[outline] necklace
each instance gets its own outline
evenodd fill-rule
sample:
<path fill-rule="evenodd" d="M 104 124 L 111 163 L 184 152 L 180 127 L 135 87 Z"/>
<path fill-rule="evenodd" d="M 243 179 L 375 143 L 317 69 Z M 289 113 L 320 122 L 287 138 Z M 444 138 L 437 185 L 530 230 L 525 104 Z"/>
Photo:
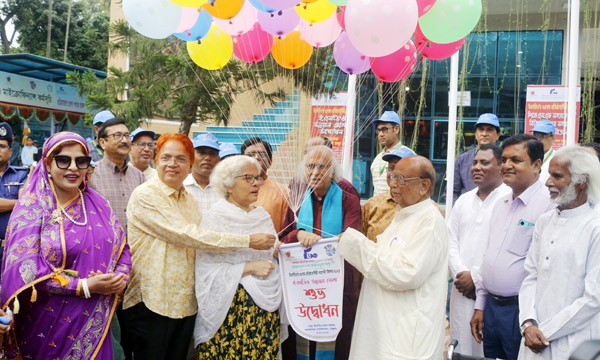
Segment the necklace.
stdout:
<path fill-rule="evenodd" d="M 84 216 L 84 221 L 82 222 L 78 222 L 73 219 L 65 210 L 62 206 L 63 205 L 59 205 L 61 211 L 70 221 L 76 225 L 81 226 L 86 226 L 87 224 L 88 219 L 87 218 L 87 214 L 84 199 L 81 190 L 78 189 L 80 197 L 82 204 L 82 208 Z"/>

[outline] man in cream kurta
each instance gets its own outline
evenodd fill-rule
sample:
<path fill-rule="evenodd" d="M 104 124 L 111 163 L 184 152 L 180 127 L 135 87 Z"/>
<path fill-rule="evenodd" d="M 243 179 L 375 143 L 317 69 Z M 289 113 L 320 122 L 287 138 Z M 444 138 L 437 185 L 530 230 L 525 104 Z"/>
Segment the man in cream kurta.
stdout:
<path fill-rule="evenodd" d="M 399 206 L 389 227 L 373 242 L 356 230 L 349 229 L 340 238 L 338 249 L 343 257 L 365 276 L 360 295 L 350 354 L 350 359 L 442 359 L 445 339 L 445 306 L 447 282 L 448 236 L 445 221 L 429 198 L 435 182 L 435 171 L 430 161 L 422 156 L 410 156 L 402 159 L 388 175 L 392 195 Z"/>
<path fill-rule="evenodd" d="M 600 165 L 593 156 L 578 145 L 564 147 L 557 151 L 549 166 L 549 178 L 546 183 L 552 200 L 559 207 L 540 216 L 535 226 L 532 242 L 525 263 L 525 269 L 528 274 L 524 280 L 519 293 L 519 320 L 523 337 L 519 351 L 519 359 L 567 359 L 585 340 L 600 339 L 600 216 L 592 208 L 590 201 L 598 202 L 600 198 Z"/>

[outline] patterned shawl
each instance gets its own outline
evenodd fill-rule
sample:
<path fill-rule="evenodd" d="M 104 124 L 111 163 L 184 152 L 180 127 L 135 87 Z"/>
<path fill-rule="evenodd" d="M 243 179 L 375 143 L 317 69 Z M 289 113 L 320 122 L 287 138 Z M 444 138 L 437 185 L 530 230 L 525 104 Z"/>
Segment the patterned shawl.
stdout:
<path fill-rule="evenodd" d="M 12 213 L 7 230 L 1 286 L 2 308 L 13 307 L 15 314 L 15 327 L 20 348 L 24 357 L 37 358 L 112 359 L 111 341 L 108 332 L 111 318 L 117 303 L 116 295 L 93 294 L 88 300 L 84 298 L 80 279 L 87 278 L 90 271 L 112 272 L 128 274 L 131 266 L 130 252 L 125 240 L 125 235 L 107 201 L 95 191 L 87 187 L 87 173 L 80 187 L 83 195 L 64 205 L 62 212 L 44 161 L 58 146 L 66 142 L 81 144 L 86 154 L 88 150 L 84 139 L 75 133 L 61 132 L 50 137 L 43 146 L 42 157 L 33 171 Z M 85 218 L 87 212 L 87 224 L 81 225 Z M 69 214 L 71 221 L 63 212 Z"/>

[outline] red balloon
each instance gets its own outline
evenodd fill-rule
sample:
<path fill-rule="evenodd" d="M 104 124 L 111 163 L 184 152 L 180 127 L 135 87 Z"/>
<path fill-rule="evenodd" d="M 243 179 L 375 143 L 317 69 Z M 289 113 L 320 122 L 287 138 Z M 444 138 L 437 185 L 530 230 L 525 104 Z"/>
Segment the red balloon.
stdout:
<path fill-rule="evenodd" d="M 435 43 L 428 40 L 422 32 L 419 25 L 417 27 L 414 34 L 415 44 L 418 51 L 426 58 L 432 60 L 442 60 L 448 58 L 457 52 L 461 47 L 465 41 L 466 37 L 452 43 L 444 44 Z"/>
<path fill-rule="evenodd" d="M 385 82 L 397 82 L 407 77 L 413 71 L 416 66 L 417 54 L 415 46 L 413 42 L 410 39 L 407 43 L 394 53 L 381 57 L 373 57 L 370 59 L 371 69 L 375 76 L 379 79 Z"/>
<path fill-rule="evenodd" d="M 336 13 L 336 17 L 338 21 L 338 22 L 344 31 L 346 30 L 345 25 L 345 14 L 346 6 L 338 6 L 337 12 Z"/>
<path fill-rule="evenodd" d="M 418 16 L 420 17 L 428 12 L 432 7 L 435 3 L 436 0 L 417 0 L 418 12 Z"/>
<path fill-rule="evenodd" d="M 270 52 L 274 42 L 272 35 L 263 30 L 257 22 L 251 30 L 241 35 L 232 37 L 233 43 L 233 52 L 237 58 L 247 63 L 256 63 L 262 61 Z"/>

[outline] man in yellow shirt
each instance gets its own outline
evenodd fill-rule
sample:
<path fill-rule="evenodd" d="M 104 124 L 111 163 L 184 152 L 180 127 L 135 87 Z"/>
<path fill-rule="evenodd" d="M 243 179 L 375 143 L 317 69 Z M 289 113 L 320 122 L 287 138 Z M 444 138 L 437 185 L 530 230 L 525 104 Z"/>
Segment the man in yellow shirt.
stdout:
<path fill-rule="evenodd" d="M 123 306 L 131 337 L 134 359 L 180 359 L 185 360 L 193 331 L 197 306 L 194 290 L 196 250 L 211 247 L 247 247 L 263 250 L 273 248 L 275 236 L 266 234 L 242 235 L 219 233 L 199 228 L 201 215 L 196 200 L 186 191 L 183 182 L 191 170 L 194 159 L 194 148 L 190 138 L 181 134 L 164 134 L 158 139 L 156 160 L 158 177 L 147 181 L 133 191 L 127 208 L 128 226 L 128 240 L 132 255 L 132 268 L 129 285 L 125 293 Z"/>

